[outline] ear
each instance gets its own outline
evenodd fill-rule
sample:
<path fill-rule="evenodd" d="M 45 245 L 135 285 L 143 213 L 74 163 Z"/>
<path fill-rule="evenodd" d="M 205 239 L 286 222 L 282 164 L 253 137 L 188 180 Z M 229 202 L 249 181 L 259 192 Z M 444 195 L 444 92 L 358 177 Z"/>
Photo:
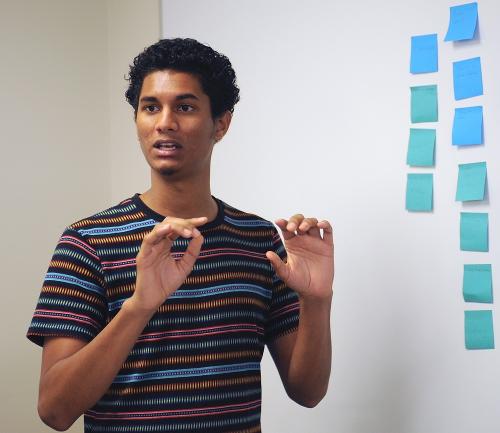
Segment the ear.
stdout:
<path fill-rule="evenodd" d="M 214 134 L 214 138 L 216 142 L 220 141 L 225 135 L 230 125 L 232 117 L 232 113 L 230 111 L 226 111 L 221 115 L 214 120 L 215 126 Z"/>

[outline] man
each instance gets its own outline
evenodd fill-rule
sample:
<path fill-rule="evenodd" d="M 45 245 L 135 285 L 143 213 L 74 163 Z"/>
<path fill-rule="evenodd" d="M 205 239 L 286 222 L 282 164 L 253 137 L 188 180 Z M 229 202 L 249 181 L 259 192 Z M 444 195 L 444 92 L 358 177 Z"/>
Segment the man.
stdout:
<path fill-rule="evenodd" d="M 331 224 L 298 214 L 275 222 L 283 233 L 286 251 L 273 224 L 255 215 L 243 212 L 210 195 L 210 164 L 213 147 L 227 132 L 239 93 L 229 59 L 192 39 L 160 40 L 135 58 L 130 70 L 127 99 L 133 107 L 139 142 L 151 170 L 151 188 L 99 213 L 68 226 L 56 247 L 27 336 L 43 348 L 38 410 L 43 421 L 57 430 L 66 430 L 81 414 L 85 414 L 85 432 L 259 432 L 261 399 L 260 360 L 267 344 L 289 396 L 302 406 L 313 407 L 324 397 L 328 386 L 331 360 L 330 316 L 333 276 L 333 242 Z"/>

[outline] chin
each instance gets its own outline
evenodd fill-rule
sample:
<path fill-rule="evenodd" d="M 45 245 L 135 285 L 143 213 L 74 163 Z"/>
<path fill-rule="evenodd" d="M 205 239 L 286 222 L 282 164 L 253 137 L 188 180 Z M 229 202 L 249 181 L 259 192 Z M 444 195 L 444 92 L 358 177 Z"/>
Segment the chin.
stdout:
<path fill-rule="evenodd" d="M 164 169 L 160 169 L 159 172 L 162 176 L 170 177 L 177 173 L 177 172 L 175 169 L 171 168 L 162 168 Z"/>

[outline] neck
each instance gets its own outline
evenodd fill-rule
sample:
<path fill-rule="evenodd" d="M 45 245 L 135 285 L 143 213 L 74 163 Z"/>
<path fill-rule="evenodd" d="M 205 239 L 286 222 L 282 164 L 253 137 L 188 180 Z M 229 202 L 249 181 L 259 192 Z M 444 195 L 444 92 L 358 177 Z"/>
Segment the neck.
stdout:
<path fill-rule="evenodd" d="M 190 218 L 206 216 L 209 222 L 216 218 L 218 211 L 217 203 L 213 199 L 211 195 L 210 184 L 210 174 L 194 179 L 173 180 L 152 171 L 151 176 L 151 188 L 139 196 L 145 204 L 159 214 L 169 216 L 180 218 Z"/>

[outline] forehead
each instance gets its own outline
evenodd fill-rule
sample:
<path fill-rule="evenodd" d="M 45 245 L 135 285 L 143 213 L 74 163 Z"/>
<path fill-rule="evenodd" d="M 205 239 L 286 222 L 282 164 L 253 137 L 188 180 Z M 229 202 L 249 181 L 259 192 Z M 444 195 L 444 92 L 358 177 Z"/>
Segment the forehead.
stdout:
<path fill-rule="evenodd" d="M 161 70 L 152 72 L 145 76 L 142 85 L 141 92 L 141 96 L 147 95 L 149 96 L 156 95 L 154 96 L 164 95 L 166 96 L 191 93 L 201 98 L 206 95 L 203 90 L 198 77 L 190 73 L 172 70 Z"/>

